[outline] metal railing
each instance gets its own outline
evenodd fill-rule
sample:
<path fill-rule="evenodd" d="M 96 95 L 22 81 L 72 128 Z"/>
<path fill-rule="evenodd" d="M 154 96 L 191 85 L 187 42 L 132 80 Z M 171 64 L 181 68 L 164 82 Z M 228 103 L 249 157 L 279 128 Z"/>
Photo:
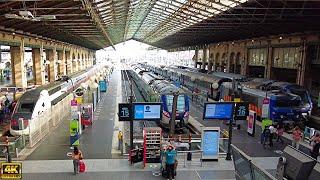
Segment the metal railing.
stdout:
<path fill-rule="evenodd" d="M 187 157 L 188 153 L 190 153 L 194 155 L 195 154 L 200 154 L 200 160 L 199 158 L 200 162 L 200 167 L 202 167 L 202 163 L 203 165 L 202 160 L 203 150 L 193 150 L 191 151 L 177 151 L 178 156 L 180 155 L 178 154 L 183 154 L 184 163 L 184 167 L 188 166 L 187 165 Z M 190 162 L 191 164 L 191 161 Z"/>
<path fill-rule="evenodd" d="M 25 148 L 26 144 L 26 140 L 25 136 L 19 136 L 15 137 L 8 137 L 8 140 L 9 152 L 12 158 L 13 157 L 18 157 L 21 150 Z M 6 157 L 7 153 L 7 144 L 4 139 L 4 137 L 2 137 L 2 141 L 0 143 L 0 152 L 1 150 L 0 157 L 2 158 Z"/>

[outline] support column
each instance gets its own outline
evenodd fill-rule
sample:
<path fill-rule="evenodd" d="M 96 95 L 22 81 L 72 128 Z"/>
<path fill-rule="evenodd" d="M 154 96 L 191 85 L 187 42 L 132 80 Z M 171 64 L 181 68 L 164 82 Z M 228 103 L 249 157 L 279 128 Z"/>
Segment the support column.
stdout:
<path fill-rule="evenodd" d="M 57 74 L 57 57 L 56 48 L 52 49 L 48 49 L 46 50 L 46 54 L 47 58 L 45 59 L 49 60 L 50 64 L 49 63 L 49 67 L 48 70 L 49 68 L 48 74 L 49 82 L 54 82 L 56 80 Z"/>
<path fill-rule="evenodd" d="M 208 49 L 206 46 L 203 50 L 203 54 L 202 63 L 201 69 L 205 70 L 206 64 L 208 57 L 207 59 L 208 55 L 208 51 L 207 53 Z"/>
<path fill-rule="evenodd" d="M 194 64 L 195 62 L 194 67 L 197 68 L 197 64 L 199 57 L 199 51 L 197 48 L 195 51 L 194 60 Z"/>
<path fill-rule="evenodd" d="M 271 42 L 269 39 L 268 41 L 267 54 L 267 58 L 265 66 L 265 72 L 264 77 L 270 79 L 271 79 L 271 73 L 273 61 L 272 57 L 273 55 L 273 48 L 271 46 Z"/>
<path fill-rule="evenodd" d="M 26 71 L 24 65 L 24 40 L 21 40 L 21 42 L 20 46 L 11 46 L 10 49 L 11 56 L 12 74 L 12 82 L 14 86 L 19 87 L 27 87 L 27 82 Z"/>
<path fill-rule="evenodd" d="M 58 65 L 57 70 L 59 71 L 57 71 L 59 76 L 66 75 L 66 71 L 65 60 L 65 49 L 64 49 L 60 51 L 57 51 L 58 59 Z"/>
<path fill-rule="evenodd" d="M 307 47 L 305 38 L 303 38 L 302 41 L 302 43 L 300 47 L 300 62 L 298 62 L 298 65 L 296 83 L 302 86 L 304 86 L 305 78 L 307 63 Z"/>
<path fill-rule="evenodd" d="M 32 51 L 33 69 L 33 76 L 35 84 L 36 85 L 41 85 L 45 84 L 45 70 L 43 58 L 43 43 L 41 43 L 41 47 L 39 48 L 33 48 Z"/>
<path fill-rule="evenodd" d="M 65 51 L 65 55 L 66 59 L 65 58 L 66 71 L 67 76 L 68 75 L 72 73 L 72 64 L 71 55 L 70 51 Z"/>

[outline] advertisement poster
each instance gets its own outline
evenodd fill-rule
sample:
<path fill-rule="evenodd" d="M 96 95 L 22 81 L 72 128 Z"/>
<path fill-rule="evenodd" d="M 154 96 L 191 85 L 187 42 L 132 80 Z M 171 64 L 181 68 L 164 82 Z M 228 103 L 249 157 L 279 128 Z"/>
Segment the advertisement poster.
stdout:
<path fill-rule="evenodd" d="M 213 127 L 215 128 L 208 128 L 203 130 L 202 135 L 202 145 L 203 155 L 203 159 L 209 159 L 214 160 L 212 159 L 217 159 L 219 154 L 219 135 L 220 131 L 219 128 Z"/>
<path fill-rule="evenodd" d="M 256 114 L 255 112 L 250 110 L 249 113 L 249 114 L 247 122 L 247 131 L 249 135 L 254 136 L 254 129 L 256 118 Z"/>
<path fill-rule="evenodd" d="M 161 118 L 161 105 L 159 104 L 135 104 L 134 107 L 134 119 L 145 120 L 160 120 Z"/>

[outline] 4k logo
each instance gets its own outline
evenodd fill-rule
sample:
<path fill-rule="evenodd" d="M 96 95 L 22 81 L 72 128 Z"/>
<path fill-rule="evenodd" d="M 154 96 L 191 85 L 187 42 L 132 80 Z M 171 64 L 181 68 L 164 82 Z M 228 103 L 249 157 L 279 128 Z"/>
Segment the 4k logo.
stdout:
<path fill-rule="evenodd" d="M 22 167 L 21 163 L 13 162 L 15 163 L 2 163 L 1 170 L 1 178 L 4 179 L 21 179 L 22 177 Z"/>

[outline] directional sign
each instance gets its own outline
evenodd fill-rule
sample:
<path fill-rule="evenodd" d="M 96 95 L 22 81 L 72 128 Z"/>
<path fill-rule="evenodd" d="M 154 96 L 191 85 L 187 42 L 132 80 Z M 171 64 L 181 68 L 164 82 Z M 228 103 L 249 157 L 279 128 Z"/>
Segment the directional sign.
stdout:
<path fill-rule="evenodd" d="M 133 116 L 134 120 L 160 120 L 162 117 L 162 108 L 161 103 L 134 103 L 133 106 Z"/>
<path fill-rule="evenodd" d="M 249 104 L 246 102 L 242 102 L 240 103 L 236 103 L 234 115 L 234 118 L 237 120 L 246 120 L 246 118 L 249 114 Z"/>
<path fill-rule="evenodd" d="M 118 106 L 118 111 L 119 109 L 118 113 L 119 121 L 130 121 L 132 117 L 131 112 L 131 104 L 127 103 L 119 103 Z"/>
<path fill-rule="evenodd" d="M 262 118 L 268 118 L 269 117 L 269 113 L 270 99 L 268 98 L 264 98 L 262 108 Z"/>

